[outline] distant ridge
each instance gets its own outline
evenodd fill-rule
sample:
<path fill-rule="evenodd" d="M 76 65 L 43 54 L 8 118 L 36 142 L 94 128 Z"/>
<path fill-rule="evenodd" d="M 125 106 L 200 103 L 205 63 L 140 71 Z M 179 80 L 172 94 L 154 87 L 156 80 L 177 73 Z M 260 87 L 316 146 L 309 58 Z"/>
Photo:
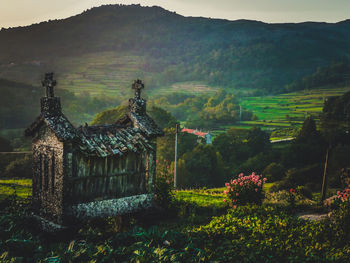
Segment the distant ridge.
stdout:
<path fill-rule="evenodd" d="M 257 89 L 267 92 L 279 92 L 286 85 L 316 71 L 317 67 L 324 67 L 335 61 L 349 60 L 350 54 L 350 20 L 333 23 L 305 22 L 301 23 L 269 24 L 257 21 L 243 20 L 232 21 L 199 17 L 185 17 L 158 7 L 143 7 L 139 5 L 106 5 L 85 11 L 81 14 L 65 19 L 39 23 L 29 26 L 0 30 L 0 77 L 33 84 L 36 77 L 46 69 L 53 68 L 62 73 L 64 80 L 68 83 L 67 74 L 82 74 L 78 65 L 86 65 L 86 56 L 93 54 L 96 58 L 108 52 L 115 54 L 135 57 L 136 64 L 134 76 L 147 76 L 149 85 L 155 88 L 183 81 L 202 81 L 210 85 L 222 86 L 228 89 Z M 118 81 L 118 76 L 130 75 L 125 63 L 113 68 L 115 62 L 107 59 L 99 61 L 99 71 L 107 74 L 113 70 L 119 73 L 110 81 Z M 90 81 L 97 84 L 102 83 L 101 77 L 96 77 Z M 73 65 L 69 62 L 82 60 Z M 32 61 L 40 61 L 39 66 Z M 84 75 L 89 75 L 89 68 Z"/>

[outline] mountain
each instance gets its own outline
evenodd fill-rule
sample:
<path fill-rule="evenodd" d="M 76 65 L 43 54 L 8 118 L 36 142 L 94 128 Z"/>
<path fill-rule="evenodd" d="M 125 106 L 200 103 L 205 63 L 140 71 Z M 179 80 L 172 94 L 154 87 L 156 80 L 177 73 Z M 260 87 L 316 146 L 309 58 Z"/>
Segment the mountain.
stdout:
<path fill-rule="evenodd" d="M 44 71 L 53 70 L 57 73 L 60 86 L 75 92 L 87 91 L 92 94 L 102 94 L 124 96 L 129 94 L 127 89 L 133 78 L 140 77 L 144 79 L 148 87 L 153 89 L 152 94 L 162 87 L 168 87 L 177 82 L 198 81 L 213 86 L 220 86 L 229 89 L 250 89 L 276 93 L 281 91 L 284 86 L 315 72 L 318 67 L 325 67 L 336 61 L 348 60 L 350 55 L 350 20 L 334 23 L 317 23 L 313 22 L 280 24 L 269 24 L 256 21 L 240 20 L 234 21 L 196 17 L 185 17 L 158 7 L 143 7 L 139 5 L 106 5 L 85 11 L 81 14 L 66 19 L 49 21 L 29 26 L 5 29 L 0 30 L 0 77 L 37 85 Z"/>

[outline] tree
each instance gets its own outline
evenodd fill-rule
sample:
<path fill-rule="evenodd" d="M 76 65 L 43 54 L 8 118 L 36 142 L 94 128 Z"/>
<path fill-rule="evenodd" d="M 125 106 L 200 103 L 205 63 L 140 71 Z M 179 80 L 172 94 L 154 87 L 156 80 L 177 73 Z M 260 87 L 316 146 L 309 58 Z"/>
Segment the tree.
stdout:
<path fill-rule="evenodd" d="M 320 134 L 316 127 L 316 124 L 313 118 L 310 116 L 305 119 L 302 127 L 296 139 L 296 141 L 301 143 L 302 142 L 318 141 L 321 139 Z"/>
<path fill-rule="evenodd" d="M 175 127 L 176 123 L 178 122 L 175 117 L 174 117 L 167 111 L 159 107 L 153 106 L 148 110 L 148 113 L 161 129 Z"/>
<path fill-rule="evenodd" d="M 25 158 L 20 158 L 13 161 L 7 165 L 5 169 L 4 174 L 5 177 L 14 178 L 18 177 L 19 178 L 31 178 L 32 176 L 32 172 L 31 167 L 32 162 L 31 157 L 27 156 L 23 157 Z"/>
<path fill-rule="evenodd" d="M 174 160 L 175 150 L 175 128 L 166 128 L 162 131 L 164 131 L 164 136 L 157 138 L 157 158 L 160 160 L 167 160 L 167 164 L 170 165 L 171 161 Z M 192 134 L 179 132 L 178 137 L 178 156 L 182 156 L 184 153 L 192 151 L 198 143 L 197 141 L 198 137 Z"/>
<path fill-rule="evenodd" d="M 215 149 L 212 145 L 207 145 L 199 144 L 190 152 L 186 153 L 180 158 L 184 160 L 186 170 L 190 176 L 189 180 L 190 186 L 194 187 L 211 186 L 221 186 L 224 182 L 224 178 L 222 173 L 222 169 L 219 167 L 219 163 L 218 156 Z"/>
<path fill-rule="evenodd" d="M 0 137 L 0 152 L 11 152 L 13 149 L 11 145 L 10 141 L 2 137 Z"/>
<path fill-rule="evenodd" d="M 105 110 L 96 115 L 96 116 L 91 123 L 92 125 L 111 124 L 115 123 L 116 121 L 125 115 L 128 109 L 128 107 L 124 105 L 122 105 L 115 108 L 107 110 Z M 175 117 L 174 117 L 167 111 L 159 107 L 153 106 L 151 108 L 146 111 L 149 115 L 157 124 L 161 129 L 175 127 L 176 123 L 178 122 Z"/>
<path fill-rule="evenodd" d="M 273 162 L 272 162 L 264 169 L 263 174 L 268 180 L 268 182 L 272 182 L 281 180 L 285 175 L 285 168 L 280 164 Z"/>
<path fill-rule="evenodd" d="M 258 153 L 269 150 L 270 146 L 269 134 L 263 131 L 259 128 L 258 127 L 254 127 L 249 130 L 247 137 L 247 144 L 249 147 L 251 152 L 251 156 Z"/>
<path fill-rule="evenodd" d="M 304 122 L 302 128 L 296 138 L 291 144 L 283 153 L 282 157 L 284 166 L 288 168 L 297 167 L 299 168 L 304 166 L 313 164 L 323 162 L 327 146 L 323 138 L 319 132 L 316 128 L 315 121 L 311 117 L 307 117 Z"/>
<path fill-rule="evenodd" d="M 122 106 L 119 106 L 113 109 L 105 110 L 97 114 L 96 116 L 91 123 L 91 125 L 95 125 L 112 124 L 116 122 L 119 119 L 124 116 L 127 110 L 127 106 Z"/>

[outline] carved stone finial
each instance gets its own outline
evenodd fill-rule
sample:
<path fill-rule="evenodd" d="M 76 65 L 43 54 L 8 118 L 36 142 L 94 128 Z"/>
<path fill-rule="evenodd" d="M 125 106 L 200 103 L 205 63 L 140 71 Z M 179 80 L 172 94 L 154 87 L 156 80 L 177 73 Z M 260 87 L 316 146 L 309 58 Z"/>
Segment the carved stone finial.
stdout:
<path fill-rule="evenodd" d="M 135 91 L 135 99 L 140 99 L 141 97 L 141 90 L 144 89 L 144 85 L 141 80 L 137 79 L 137 81 L 136 79 L 132 85 L 132 89 L 136 90 Z"/>
<path fill-rule="evenodd" d="M 57 83 L 56 80 L 53 79 L 53 72 L 49 73 L 47 73 L 45 74 L 45 78 L 42 82 L 42 86 L 46 88 L 46 97 L 54 97 L 54 85 L 55 87 Z"/>
<path fill-rule="evenodd" d="M 42 82 L 42 86 L 46 88 L 46 96 L 41 98 L 41 110 L 42 114 L 47 115 L 57 115 L 61 114 L 61 109 L 60 98 L 54 96 L 54 86 L 56 85 L 56 81 L 53 78 L 53 73 L 45 73 L 45 78 Z"/>
<path fill-rule="evenodd" d="M 129 100 L 129 110 L 137 114 L 145 114 L 146 112 L 146 100 L 142 98 L 141 97 L 141 90 L 144 89 L 144 85 L 141 80 L 138 79 L 133 82 L 132 87 L 135 91 L 135 97 L 130 99 Z"/>

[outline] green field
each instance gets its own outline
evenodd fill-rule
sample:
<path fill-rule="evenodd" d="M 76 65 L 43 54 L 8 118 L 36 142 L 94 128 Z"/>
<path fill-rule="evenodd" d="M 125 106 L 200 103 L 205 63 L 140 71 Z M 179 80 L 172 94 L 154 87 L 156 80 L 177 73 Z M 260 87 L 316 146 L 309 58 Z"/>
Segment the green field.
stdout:
<path fill-rule="evenodd" d="M 321 89 L 306 91 L 302 91 L 291 93 L 271 96 L 259 97 L 248 97 L 242 99 L 241 104 L 243 108 L 253 111 L 258 118 L 258 121 L 250 121 L 240 122 L 244 125 L 259 125 L 268 128 L 285 127 L 298 126 L 302 123 L 306 116 L 312 116 L 318 119 L 319 115 L 322 111 L 324 100 L 329 97 L 334 96 L 339 96 L 350 90 L 349 85 L 348 87 Z"/>
<path fill-rule="evenodd" d="M 180 201 L 183 201 L 187 203 L 191 203 L 196 205 L 200 207 L 211 208 L 224 208 L 226 204 L 222 201 L 225 197 L 224 193 L 225 187 L 220 187 L 222 188 L 203 189 L 181 190 L 175 191 L 175 198 Z M 26 198 L 31 196 L 32 192 L 31 188 L 32 184 L 32 179 L 10 179 L 8 180 L 0 180 L 0 200 L 15 194 L 20 198 Z M 265 190 L 269 190 L 273 183 L 265 183 Z"/>
<path fill-rule="evenodd" d="M 221 88 L 208 85 L 203 82 L 197 81 L 189 81 L 187 82 L 178 82 L 173 84 L 169 86 L 159 88 L 151 90 L 150 96 L 165 96 L 172 93 L 183 93 L 191 95 L 210 94 L 212 94 L 216 92 Z"/>
<path fill-rule="evenodd" d="M 350 86 L 345 87 L 327 88 L 308 91 L 302 91 L 278 95 L 259 97 L 245 97 L 241 99 L 240 104 L 242 105 L 243 109 L 250 110 L 259 118 L 253 121 L 242 121 L 232 125 L 222 126 L 218 129 L 211 131 L 214 137 L 232 127 L 243 128 L 248 129 L 255 126 L 261 127 L 264 130 L 271 132 L 281 130 L 281 134 L 270 139 L 280 139 L 292 137 L 288 132 L 288 130 L 300 128 L 304 120 L 308 116 L 312 116 L 317 122 L 318 120 L 323 108 L 324 100 L 329 97 L 342 95 L 350 90 Z"/>
<path fill-rule="evenodd" d="M 31 196 L 32 192 L 32 187 L 31 189 L 32 184 L 32 180 L 30 179 L 14 179 L 10 180 L 0 180 L 0 200 L 8 197 L 15 194 L 18 198 L 24 199 Z"/>
<path fill-rule="evenodd" d="M 191 203 L 196 205 L 200 207 L 211 208 L 223 208 L 225 207 L 225 203 L 223 201 L 225 197 L 224 192 L 223 194 L 224 188 L 216 188 L 214 189 L 202 190 L 198 189 L 192 190 L 184 190 L 176 191 L 175 194 L 176 199 L 179 200 L 183 201 L 187 203 Z"/>

